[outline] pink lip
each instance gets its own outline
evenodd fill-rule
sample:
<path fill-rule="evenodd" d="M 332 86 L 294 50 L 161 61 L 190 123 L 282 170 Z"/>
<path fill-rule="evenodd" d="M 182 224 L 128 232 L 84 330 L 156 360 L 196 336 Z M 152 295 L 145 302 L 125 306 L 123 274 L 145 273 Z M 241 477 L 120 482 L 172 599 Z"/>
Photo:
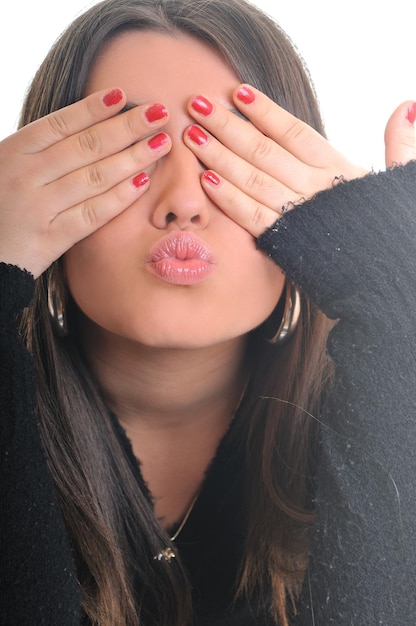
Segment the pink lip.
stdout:
<path fill-rule="evenodd" d="M 214 268 L 214 261 L 211 253 L 204 243 L 190 232 L 176 231 L 157 242 L 152 248 L 145 265 L 148 271 L 167 283 L 178 285 L 193 285 L 204 281 Z"/>

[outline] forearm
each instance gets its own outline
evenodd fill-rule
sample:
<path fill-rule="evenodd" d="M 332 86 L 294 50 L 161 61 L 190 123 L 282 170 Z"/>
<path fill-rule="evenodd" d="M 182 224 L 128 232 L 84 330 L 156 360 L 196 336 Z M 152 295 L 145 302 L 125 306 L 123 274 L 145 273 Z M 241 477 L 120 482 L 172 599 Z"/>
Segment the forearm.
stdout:
<path fill-rule="evenodd" d="M 321 416 L 321 452 L 316 499 L 316 522 L 312 538 L 310 569 L 304 592 L 304 604 L 311 597 L 316 624 L 388 624 L 407 626 L 416 612 L 414 586 L 416 567 L 416 499 L 414 495 L 414 478 L 416 474 L 416 402 L 412 394 L 416 384 L 415 308 L 416 300 L 414 266 L 416 234 L 415 198 L 416 186 L 416 166 L 414 162 L 404 168 L 339 185 L 336 189 L 324 192 L 286 215 L 259 240 L 259 244 L 327 315 L 338 320 L 329 338 L 328 349 L 335 366 L 334 383 Z M 302 623 L 310 623 L 311 611 L 305 610 Z"/>
<path fill-rule="evenodd" d="M 18 624 L 22 626 L 45 623 L 79 626 L 79 594 L 67 535 L 38 429 L 35 404 L 36 392 L 35 372 L 32 356 L 25 348 L 18 334 L 17 319 L 23 308 L 29 304 L 34 288 L 33 277 L 15 267 L 0 264 L 1 309 L 0 314 L 0 406 L 1 421 L 0 440 L 0 503 L 0 541 L 1 547 L 0 594 L 1 598 L 0 625 Z"/>

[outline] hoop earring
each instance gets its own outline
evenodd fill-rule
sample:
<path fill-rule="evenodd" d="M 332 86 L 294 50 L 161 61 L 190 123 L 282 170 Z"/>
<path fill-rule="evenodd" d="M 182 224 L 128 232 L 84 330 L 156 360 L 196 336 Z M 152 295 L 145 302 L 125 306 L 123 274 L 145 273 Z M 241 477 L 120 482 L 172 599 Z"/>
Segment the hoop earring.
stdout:
<path fill-rule="evenodd" d="M 271 344 L 280 346 L 288 341 L 295 331 L 299 321 L 301 310 L 301 302 L 300 293 L 296 286 L 287 281 L 286 280 L 285 300 L 282 317 L 276 332 L 269 337 L 265 337 L 266 341 Z"/>
<path fill-rule="evenodd" d="M 68 333 L 68 327 L 66 313 L 66 301 L 64 289 L 58 266 L 56 266 L 50 269 L 47 282 L 47 295 L 48 309 L 53 329 L 56 335 L 60 337 L 65 337 Z"/>

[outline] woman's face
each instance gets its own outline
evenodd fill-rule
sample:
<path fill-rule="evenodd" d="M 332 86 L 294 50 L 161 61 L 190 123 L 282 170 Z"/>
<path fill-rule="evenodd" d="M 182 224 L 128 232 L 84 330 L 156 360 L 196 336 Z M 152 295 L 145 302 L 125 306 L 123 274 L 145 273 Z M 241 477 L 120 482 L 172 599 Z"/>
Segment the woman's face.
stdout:
<path fill-rule="evenodd" d="M 150 175 L 150 187 L 135 203 L 105 226 L 73 247 L 65 256 L 65 268 L 70 291 L 83 313 L 99 327 L 115 335 L 155 347 L 193 348 L 211 345 L 243 335 L 260 324 L 272 311 L 281 294 L 284 279 L 279 269 L 258 250 L 251 235 L 231 220 L 208 199 L 199 182 L 204 167 L 182 141 L 184 130 L 193 122 L 186 110 L 190 96 L 203 94 L 232 108 L 231 93 L 239 81 L 233 71 L 205 44 L 185 35 L 175 37 L 152 32 L 135 31 L 123 34 L 109 44 L 97 60 L 88 83 L 88 92 L 119 86 L 127 93 L 127 101 L 140 104 L 158 102 L 165 104 L 171 116 L 164 129 L 172 139 L 172 151 L 147 170 Z M 195 266 L 199 279 L 181 279 L 182 267 L 185 263 Z M 167 274 L 158 259 L 162 255 L 174 255 Z M 181 250 L 185 250 L 194 260 L 181 261 Z"/>

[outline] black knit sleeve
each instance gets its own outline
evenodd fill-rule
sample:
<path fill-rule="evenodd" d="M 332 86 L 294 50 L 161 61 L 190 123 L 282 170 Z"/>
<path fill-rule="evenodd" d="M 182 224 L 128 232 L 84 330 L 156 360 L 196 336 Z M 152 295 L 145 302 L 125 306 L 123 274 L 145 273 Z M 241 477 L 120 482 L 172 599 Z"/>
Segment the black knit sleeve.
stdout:
<path fill-rule="evenodd" d="M 338 320 L 329 337 L 328 350 L 335 366 L 335 380 L 321 416 L 321 453 L 316 500 L 317 517 L 312 539 L 309 571 L 304 587 L 298 624 L 326 626 L 359 626 L 363 625 L 408 626 L 416 619 L 416 349 L 416 161 L 405 166 L 338 185 L 289 212 L 258 239 L 258 244 L 329 317 Z"/>
<path fill-rule="evenodd" d="M 73 562 L 65 528 L 37 427 L 35 404 L 36 386 L 33 359 L 20 340 L 17 323 L 18 317 L 33 297 L 34 281 L 32 276 L 16 267 L 0 263 L 0 560 L 0 625 L 5 626 L 63 625 L 80 626 L 80 600 Z"/>

